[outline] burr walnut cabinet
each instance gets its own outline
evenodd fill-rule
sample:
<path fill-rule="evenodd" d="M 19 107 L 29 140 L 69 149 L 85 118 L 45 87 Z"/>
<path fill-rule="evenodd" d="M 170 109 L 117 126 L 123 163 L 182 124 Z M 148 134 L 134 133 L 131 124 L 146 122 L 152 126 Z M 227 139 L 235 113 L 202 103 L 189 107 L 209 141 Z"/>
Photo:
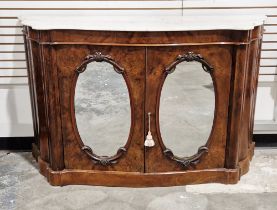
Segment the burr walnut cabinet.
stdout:
<path fill-rule="evenodd" d="M 153 18 L 147 21 L 143 19 L 116 18 L 105 19 L 92 17 L 72 18 L 73 24 L 69 27 L 62 19 L 50 17 L 44 18 L 29 17 L 23 18 L 26 52 L 28 60 L 28 70 L 34 126 L 35 142 L 33 146 L 33 154 L 37 158 L 40 171 L 52 185 L 84 184 L 93 185 L 141 187 L 150 186 L 168 186 L 215 182 L 229 184 L 237 183 L 242 175 L 247 173 L 254 148 L 252 137 L 260 51 L 262 32 L 262 20 L 246 17 L 232 26 L 219 25 L 219 21 L 228 22 L 227 18 L 213 19 L 210 26 L 192 18 L 175 17 L 166 19 Z"/>

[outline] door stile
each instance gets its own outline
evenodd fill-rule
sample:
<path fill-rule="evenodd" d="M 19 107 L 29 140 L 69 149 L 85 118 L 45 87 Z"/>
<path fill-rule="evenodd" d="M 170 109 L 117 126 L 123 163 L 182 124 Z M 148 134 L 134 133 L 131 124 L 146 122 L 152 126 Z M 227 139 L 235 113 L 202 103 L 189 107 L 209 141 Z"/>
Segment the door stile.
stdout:
<path fill-rule="evenodd" d="M 146 92 L 147 94 L 146 90 L 147 86 L 146 84 L 147 84 L 146 78 L 148 66 L 147 63 L 148 65 L 148 47 L 145 47 L 145 60 L 144 75 L 145 75 L 144 80 L 144 107 L 143 114 L 144 130 L 144 134 L 143 145 L 146 138 L 147 132 L 147 130 L 146 132 L 147 127 L 145 123 L 146 123 Z M 144 169 L 144 173 L 146 173 L 146 151 L 147 153 L 146 149 L 147 149 L 144 145 L 144 160 L 143 165 Z"/>
<path fill-rule="evenodd" d="M 163 60 L 165 57 L 159 55 L 159 51 L 163 48 L 157 48 L 149 47 L 146 52 L 146 78 L 145 76 L 146 81 L 145 90 L 146 90 L 145 105 L 145 111 L 144 115 L 145 121 L 145 139 L 147 135 L 149 130 L 149 124 L 148 113 L 151 113 L 150 117 L 150 129 L 153 140 L 155 145 L 152 147 L 145 147 L 145 172 L 155 172 L 157 168 L 162 168 L 165 163 L 169 160 L 164 157 L 159 136 L 158 125 L 159 118 L 158 115 L 158 110 L 160 93 L 161 83 L 164 79 L 163 68 L 164 70 Z"/>

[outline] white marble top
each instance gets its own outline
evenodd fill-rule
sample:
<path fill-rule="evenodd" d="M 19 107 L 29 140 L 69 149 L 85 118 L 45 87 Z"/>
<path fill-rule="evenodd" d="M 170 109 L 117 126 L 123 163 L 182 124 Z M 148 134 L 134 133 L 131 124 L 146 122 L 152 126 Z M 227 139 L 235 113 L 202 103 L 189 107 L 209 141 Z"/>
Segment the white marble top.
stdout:
<path fill-rule="evenodd" d="M 262 25 L 267 16 L 260 15 L 237 15 L 215 16 L 211 15 L 207 16 L 203 15 L 194 16 L 190 15 L 182 16 L 86 16 L 64 16 L 66 15 L 56 16 L 37 15 L 35 16 L 23 16 L 19 18 L 23 25 L 31 26 L 34 29 L 40 30 L 63 29 L 90 30 L 113 31 L 186 31 L 209 30 L 249 30 L 258 25 Z"/>

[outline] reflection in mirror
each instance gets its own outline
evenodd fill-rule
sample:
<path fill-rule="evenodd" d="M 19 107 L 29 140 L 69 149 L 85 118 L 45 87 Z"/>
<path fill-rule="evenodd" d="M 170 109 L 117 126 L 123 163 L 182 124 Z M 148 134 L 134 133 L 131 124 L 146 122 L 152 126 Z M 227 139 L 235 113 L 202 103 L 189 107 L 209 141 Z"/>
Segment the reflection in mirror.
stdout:
<path fill-rule="evenodd" d="M 167 75 L 161 92 L 159 116 L 161 136 L 166 148 L 172 150 L 173 154 L 178 157 L 188 157 L 197 153 L 199 147 L 205 145 L 209 137 L 212 128 L 214 115 L 215 103 L 215 96 L 213 87 L 213 83 L 211 75 L 203 70 L 200 62 L 182 62 L 177 65 L 175 71 Z"/>
<path fill-rule="evenodd" d="M 115 155 L 118 149 L 126 144 L 128 139 L 131 122 L 131 115 L 129 95 L 126 83 L 122 75 L 116 72 L 111 64 L 104 62 L 92 62 L 87 65 L 86 70 L 82 73 L 80 73 L 77 81 L 75 93 L 75 112 L 76 122 L 80 136 L 84 144 L 92 149 L 94 153 L 100 156 L 111 156 Z"/>

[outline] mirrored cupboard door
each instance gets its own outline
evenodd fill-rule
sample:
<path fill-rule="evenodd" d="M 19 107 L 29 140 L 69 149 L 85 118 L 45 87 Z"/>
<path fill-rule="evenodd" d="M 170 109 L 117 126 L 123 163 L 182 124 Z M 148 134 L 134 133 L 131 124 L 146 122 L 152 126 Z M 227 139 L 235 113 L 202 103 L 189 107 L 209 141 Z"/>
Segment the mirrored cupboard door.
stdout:
<path fill-rule="evenodd" d="M 152 59 L 147 61 L 146 89 L 146 111 L 145 115 L 147 118 L 147 112 L 151 113 L 150 129 L 156 145 L 145 149 L 145 167 L 147 172 L 183 171 L 192 169 L 217 168 L 224 167 L 226 139 L 227 135 L 228 101 L 230 88 L 231 68 L 231 62 L 230 47 L 226 46 L 219 49 L 215 49 L 211 46 L 200 49 L 196 47 L 180 47 L 148 48 L 147 53 Z M 220 62 L 222 56 L 228 58 L 226 62 Z M 148 120 L 146 120 L 146 133 L 149 129 Z"/>
<path fill-rule="evenodd" d="M 64 144 L 63 149 L 65 168 L 71 169 L 114 171 L 144 172 L 144 113 L 145 77 L 145 50 L 141 48 L 93 46 L 81 46 L 73 48 L 69 46 L 57 46 L 55 50 L 58 60 L 60 95 L 63 137 Z"/>

